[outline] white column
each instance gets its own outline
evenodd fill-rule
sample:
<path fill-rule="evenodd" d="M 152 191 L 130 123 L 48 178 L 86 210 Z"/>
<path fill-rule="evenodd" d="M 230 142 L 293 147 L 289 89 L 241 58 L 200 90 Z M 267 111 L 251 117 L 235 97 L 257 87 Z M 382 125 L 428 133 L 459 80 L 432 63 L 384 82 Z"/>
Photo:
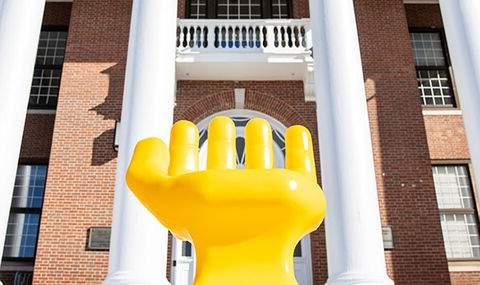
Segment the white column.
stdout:
<path fill-rule="evenodd" d="M 372 147 L 358 38 L 353 4 L 353 0 L 310 0 L 310 14 L 315 62 L 315 87 L 320 150 L 322 183 L 327 202 L 326 235 L 329 279 L 326 284 L 394 284 L 387 275 L 385 262 L 374 168 Z"/>
<path fill-rule="evenodd" d="M 173 120 L 175 89 L 176 25 L 177 1 L 163 0 L 134 0 L 133 2 L 127 65 L 120 131 L 120 140 L 114 203 L 112 232 L 110 249 L 109 272 L 104 284 L 169 284 L 166 278 L 167 256 L 167 230 L 145 208 L 126 186 L 125 175 L 134 147 L 139 140 L 154 136 L 159 137 L 168 142 L 170 130 Z"/>
<path fill-rule="evenodd" d="M 476 185 L 476 189 L 480 190 L 480 0 L 440 0 L 441 13 L 443 20 L 457 89 L 464 120 L 466 132 Z"/>
<path fill-rule="evenodd" d="M 27 109 L 38 43 L 44 9 L 45 1 L 17 0 L 0 0 L 0 121 L 0 132 L 1 136 L 0 147 L 1 158 L 0 163 L 0 261 L 2 255 L 12 196 Z"/>

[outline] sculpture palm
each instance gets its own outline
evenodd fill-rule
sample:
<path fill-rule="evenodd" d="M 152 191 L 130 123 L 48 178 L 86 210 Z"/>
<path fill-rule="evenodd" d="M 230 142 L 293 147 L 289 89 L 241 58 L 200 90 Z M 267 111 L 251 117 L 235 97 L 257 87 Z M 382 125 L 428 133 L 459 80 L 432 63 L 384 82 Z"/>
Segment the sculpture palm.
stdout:
<path fill-rule="evenodd" d="M 130 188 L 144 205 L 178 238 L 192 242 L 196 251 L 197 261 L 195 285 L 250 285 L 261 284 L 290 285 L 297 284 L 294 276 L 293 253 L 295 246 L 304 235 L 316 229 L 324 218 L 326 207 L 323 193 L 317 183 L 310 132 L 302 126 L 293 126 L 286 130 L 286 169 L 274 169 L 271 128 L 265 120 L 253 119 L 246 125 L 246 169 L 236 169 L 235 126 L 229 118 L 217 117 L 210 122 L 207 155 L 207 171 L 198 171 L 198 130 L 192 122 L 180 121 L 173 126 L 171 133 L 170 151 L 160 139 L 151 138 L 140 141 L 136 147 L 127 175 L 127 182 Z"/>

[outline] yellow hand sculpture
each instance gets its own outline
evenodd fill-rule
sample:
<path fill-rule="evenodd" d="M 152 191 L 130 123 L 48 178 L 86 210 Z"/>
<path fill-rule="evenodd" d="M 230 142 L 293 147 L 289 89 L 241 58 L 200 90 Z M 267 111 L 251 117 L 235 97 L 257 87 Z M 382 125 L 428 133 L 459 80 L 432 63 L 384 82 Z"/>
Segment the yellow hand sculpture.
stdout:
<path fill-rule="evenodd" d="M 160 139 L 151 138 L 140 141 L 136 147 L 127 175 L 127 182 L 130 188 L 144 205 L 177 237 L 192 242 L 196 250 L 197 261 L 195 285 L 296 285 L 293 264 L 293 252 L 296 245 L 303 236 L 317 228 L 325 216 L 326 206 L 323 193 L 317 183 L 311 137 L 307 129 L 301 126 L 293 126 L 286 130 L 286 169 L 274 169 L 271 127 L 264 119 L 251 119 L 246 127 L 246 169 L 236 169 L 235 125 L 228 117 L 215 117 L 209 126 L 207 170 L 198 172 L 198 130 L 192 122 L 178 121 L 171 130 L 170 155 L 165 144 Z"/>

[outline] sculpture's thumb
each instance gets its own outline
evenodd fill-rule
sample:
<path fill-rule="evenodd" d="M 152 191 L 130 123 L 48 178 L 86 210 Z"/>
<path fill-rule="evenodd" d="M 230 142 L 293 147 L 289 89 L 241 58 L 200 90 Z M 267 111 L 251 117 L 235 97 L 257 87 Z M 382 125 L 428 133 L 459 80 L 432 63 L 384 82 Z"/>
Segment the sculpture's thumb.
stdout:
<path fill-rule="evenodd" d="M 135 148 L 132 159 L 127 171 L 126 178 L 127 185 L 136 196 L 143 202 L 149 201 L 148 197 L 151 195 L 158 195 L 158 189 L 163 189 L 168 179 L 169 152 L 167 147 L 161 139 L 157 138 L 148 138 L 138 142 Z"/>

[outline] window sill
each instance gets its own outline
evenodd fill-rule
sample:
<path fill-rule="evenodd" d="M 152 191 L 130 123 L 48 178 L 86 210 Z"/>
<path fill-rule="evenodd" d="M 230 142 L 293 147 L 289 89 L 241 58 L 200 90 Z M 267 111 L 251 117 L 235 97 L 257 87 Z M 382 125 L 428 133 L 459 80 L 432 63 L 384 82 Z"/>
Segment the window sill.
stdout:
<path fill-rule="evenodd" d="M 0 268 L 0 272 L 5 271 L 33 271 L 34 267 L 33 265 L 33 261 L 29 262 L 17 261 L 3 261 L 1 264 Z"/>
<path fill-rule="evenodd" d="M 27 114 L 55 114 L 56 112 L 56 110 L 54 109 L 28 109 L 27 112 Z"/>
<path fill-rule="evenodd" d="M 454 259 L 448 261 L 448 265 L 450 273 L 451 272 L 465 272 L 480 271 L 480 260 L 476 259 L 466 260 L 454 260 Z"/>
<path fill-rule="evenodd" d="M 425 108 L 421 111 L 424 116 L 437 115 L 462 115 L 462 110 L 457 108 Z"/>

